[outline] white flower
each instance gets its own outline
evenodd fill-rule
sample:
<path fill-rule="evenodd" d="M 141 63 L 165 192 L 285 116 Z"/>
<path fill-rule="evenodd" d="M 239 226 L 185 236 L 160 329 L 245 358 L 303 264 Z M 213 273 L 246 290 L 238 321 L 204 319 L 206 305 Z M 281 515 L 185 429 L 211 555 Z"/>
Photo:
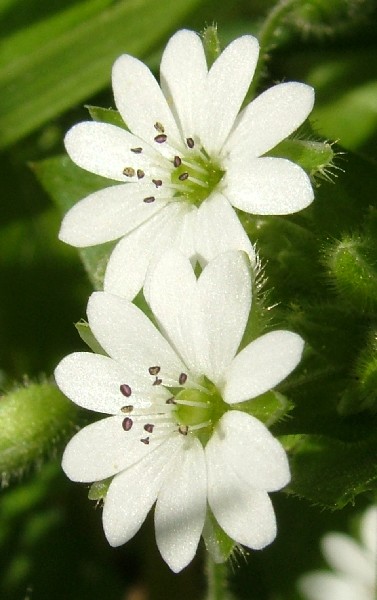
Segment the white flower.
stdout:
<path fill-rule="evenodd" d="M 361 543 L 356 542 L 353 538 L 345 534 L 333 532 L 324 536 L 322 540 L 322 551 L 328 563 L 335 572 L 318 571 L 303 576 L 299 582 L 299 586 L 304 596 L 310 600 L 375 600 L 377 589 L 377 506 L 372 506 L 365 511 L 360 523 L 360 533 Z"/>
<path fill-rule="evenodd" d="M 286 159 L 262 156 L 297 129 L 312 110 L 314 95 L 312 87 L 294 82 L 276 85 L 263 93 L 239 113 L 254 73 L 259 51 L 257 40 L 251 36 L 239 37 L 226 48 L 208 71 L 203 47 L 198 34 L 182 29 L 171 38 L 161 59 L 161 88 L 149 69 L 140 61 L 128 55 L 121 56 L 114 64 L 112 80 L 116 106 L 130 131 L 106 123 L 86 122 L 78 124 L 69 131 L 65 139 L 68 153 L 77 166 L 120 183 L 92 194 L 73 207 L 64 218 L 59 239 L 78 247 L 90 246 L 121 238 L 110 258 L 105 277 L 105 290 L 133 299 L 142 286 L 149 263 L 154 256 L 160 256 L 164 249 L 174 246 L 194 261 L 198 259 L 203 266 L 218 254 L 227 250 L 245 250 L 254 261 L 254 251 L 232 207 L 257 215 L 283 215 L 301 210 L 312 202 L 313 192 L 308 176 L 299 166 Z"/>
<path fill-rule="evenodd" d="M 156 538 L 160 552 L 173 571 L 178 572 L 192 560 L 203 530 L 207 501 L 218 523 L 232 539 L 251 548 L 260 549 L 270 543 L 277 533 L 273 508 L 267 493 L 281 488 L 289 482 L 289 466 L 283 448 L 259 420 L 241 411 L 239 403 L 264 393 L 284 379 L 298 365 L 304 342 L 299 336 L 288 331 L 272 331 L 252 342 L 236 355 L 244 331 L 250 308 L 250 276 L 248 259 L 244 253 L 232 251 L 219 256 L 207 265 L 197 281 L 189 260 L 175 250 L 169 250 L 149 273 L 145 290 L 148 302 L 159 324 L 160 332 L 141 311 L 127 299 L 104 292 L 93 293 L 88 304 L 88 318 L 91 329 L 108 356 L 85 353 L 70 354 L 58 365 L 55 375 L 59 388 L 78 405 L 91 410 L 112 415 L 83 428 L 68 444 L 63 457 L 63 468 L 72 481 L 91 482 L 114 476 L 105 499 L 103 518 L 104 531 L 110 544 L 115 546 L 125 543 L 136 533 L 156 500 L 155 517 Z"/>

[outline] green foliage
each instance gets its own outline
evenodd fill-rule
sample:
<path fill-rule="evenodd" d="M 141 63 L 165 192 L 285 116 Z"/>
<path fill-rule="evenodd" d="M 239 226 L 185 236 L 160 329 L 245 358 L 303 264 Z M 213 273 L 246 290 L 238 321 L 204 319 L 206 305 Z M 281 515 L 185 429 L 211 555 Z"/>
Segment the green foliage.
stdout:
<path fill-rule="evenodd" d="M 2 486 L 7 485 L 12 478 L 18 477 L 31 466 L 38 465 L 45 456 L 54 452 L 64 444 L 75 428 L 75 423 L 78 417 L 78 408 L 64 396 L 56 386 L 46 382 L 41 384 L 33 383 L 8 393 L 0 398 L 0 418 L 1 422 L 0 441 L 0 473 Z"/>

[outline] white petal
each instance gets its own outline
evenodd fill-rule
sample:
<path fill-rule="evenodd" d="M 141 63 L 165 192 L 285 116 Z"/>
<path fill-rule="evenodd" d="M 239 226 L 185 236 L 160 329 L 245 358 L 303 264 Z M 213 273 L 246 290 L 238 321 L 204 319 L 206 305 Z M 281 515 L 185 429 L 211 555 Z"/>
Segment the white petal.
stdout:
<path fill-rule="evenodd" d="M 173 245 L 182 245 L 182 230 L 185 226 L 186 215 L 190 210 L 185 203 L 172 202 L 161 211 L 125 237 L 118 243 L 110 257 L 105 274 L 104 289 L 109 292 L 133 299 L 140 290 L 143 285 L 149 264 L 155 255 L 161 255 L 165 248 L 169 248 Z"/>
<path fill-rule="evenodd" d="M 277 85 L 267 90 L 249 104 L 240 115 L 236 127 L 228 139 L 224 149 L 224 155 L 228 152 L 251 157 L 261 156 L 291 134 L 301 125 L 311 112 L 314 102 L 314 89 L 307 85 L 295 82 L 290 82 Z"/>
<path fill-rule="evenodd" d="M 166 200 L 158 199 L 152 203 L 143 202 L 144 198 L 156 196 L 156 187 L 152 184 L 129 184 L 106 188 L 89 195 L 70 209 L 63 219 L 59 235 L 60 239 L 76 247 L 86 247 L 117 239 L 131 231 L 150 218 L 157 212 L 166 205 Z"/>
<path fill-rule="evenodd" d="M 299 589 L 307 600 L 371 600 L 370 593 L 359 584 L 346 577 L 324 572 L 325 571 L 319 571 L 303 576 L 299 581 Z"/>
<path fill-rule="evenodd" d="M 197 281 L 189 259 L 176 250 L 172 249 L 165 252 L 159 260 L 155 262 L 148 273 L 146 285 L 146 296 L 153 313 L 159 322 L 160 328 L 180 355 L 190 371 L 202 376 L 202 357 L 207 355 L 207 345 L 197 291 Z"/>
<path fill-rule="evenodd" d="M 89 323 L 95 337 L 111 357 L 127 366 L 135 375 L 135 381 L 149 382 L 152 389 L 155 378 L 149 374 L 148 368 L 155 366 L 160 366 L 159 378 L 167 385 L 174 385 L 184 366 L 169 344 L 143 312 L 129 301 L 121 297 L 104 292 L 95 292 L 90 297 L 87 311 Z M 126 382 L 132 387 L 134 380 Z"/>
<path fill-rule="evenodd" d="M 141 378 L 136 375 L 129 364 L 122 365 L 108 357 L 91 353 L 71 353 L 60 362 L 55 371 L 55 378 L 58 385 L 64 394 L 79 406 L 94 411 L 109 414 L 117 414 L 122 406 L 131 403 L 136 406 L 143 401 L 150 386 L 148 377 Z M 132 392 L 132 401 L 127 402 L 125 397 L 120 393 L 120 384 L 127 384 L 131 386 Z"/>
<path fill-rule="evenodd" d="M 217 385 L 223 384 L 225 371 L 235 355 L 243 335 L 250 310 L 251 296 L 250 262 L 243 252 L 230 251 L 219 255 L 213 260 L 207 264 L 198 281 L 198 290 L 204 325 L 208 334 L 208 351 L 204 357 L 204 373 L 211 381 Z"/>
<path fill-rule="evenodd" d="M 207 80 L 207 91 L 202 113 L 201 134 L 201 141 L 208 153 L 211 154 L 220 150 L 232 127 L 250 84 L 254 73 L 258 57 L 259 47 L 257 40 L 251 36 L 241 36 L 228 45 L 210 69 Z"/>
<path fill-rule="evenodd" d="M 136 173 L 139 168 L 151 175 L 157 174 L 152 167 L 152 160 L 156 160 L 157 154 L 150 148 L 144 148 L 144 142 L 132 134 L 121 128 L 110 124 L 97 122 L 82 122 L 71 128 L 66 135 L 64 141 L 66 149 L 71 159 L 80 167 L 95 174 L 118 181 L 129 182 L 130 178 L 123 174 L 124 167 L 133 167 Z M 139 154 L 133 153 L 130 148 L 143 147 L 143 152 Z"/>
<path fill-rule="evenodd" d="M 261 215 L 282 215 L 294 213 L 305 208 L 312 202 L 314 195 L 310 179 L 303 169 L 293 162 L 281 158 L 265 157 L 241 164 L 229 163 L 226 179 L 226 186 L 223 193 L 235 207 L 249 213 Z"/>
<path fill-rule="evenodd" d="M 217 426 L 211 439 L 211 452 L 218 455 L 218 460 L 226 462 L 238 477 L 246 486 L 267 491 L 276 491 L 287 485 L 290 480 L 289 466 L 286 454 L 280 443 L 274 438 L 266 427 L 257 419 L 243 412 L 232 410 L 224 414 Z"/>
<path fill-rule="evenodd" d="M 266 492 L 254 489 L 241 480 L 226 459 L 226 453 L 218 453 L 219 443 L 213 435 L 205 449 L 208 479 L 208 501 L 215 517 L 221 527 L 231 538 L 237 542 L 254 549 L 260 549 L 272 542 L 276 535 L 276 520 L 271 502 Z"/>
<path fill-rule="evenodd" d="M 370 506 L 365 512 L 361 520 L 360 527 L 361 538 L 365 547 L 366 547 L 371 554 L 376 560 L 377 554 L 377 506 Z"/>
<path fill-rule="evenodd" d="M 231 404 L 253 398 L 271 389 L 287 377 L 300 361 L 303 349 L 304 342 L 300 336 L 292 332 L 280 330 L 271 332 L 264 335 L 252 342 L 237 355 L 226 372 L 226 383 L 223 393 L 224 400 Z"/>
<path fill-rule="evenodd" d="M 114 475 L 127 468 L 140 460 L 160 443 L 162 439 L 149 445 L 140 442 L 140 439 L 145 437 L 145 432 L 141 423 L 135 421 L 130 431 L 124 431 L 122 424 L 125 414 L 100 420 L 82 429 L 70 440 L 63 454 L 62 465 L 63 469 L 69 478 L 74 481 L 87 482 L 99 481 Z"/>
<path fill-rule="evenodd" d="M 161 86 L 169 105 L 176 114 L 185 140 L 188 136 L 192 138 L 198 133 L 199 116 L 203 103 L 204 92 L 207 73 L 207 65 L 202 43 L 198 35 L 192 31 L 182 30 L 176 33 L 169 41 L 163 54 L 160 68 Z"/>
<path fill-rule="evenodd" d="M 333 532 L 324 536 L 321 543 L 323 552 L 330 566 L 334 569 L 358 581 L 363 582 L 367 585 L 374 585 L 376 573 L 375 571 L 375 560 L 374 564 L 370 562 L 368 554 L 351 538 L 347 535 Z"/>
<path fill-rule="evenodd" d="M 203 529 L 206 511 L 206 467 L 202 445 L 196 438 L 192 438 L 182 447 L 169 471 L 167 478 L 164 482 L 159 493 L 155 510 L 155 521 L 156 539 L 159 550 L 164 560 L 175 573 L 180 571 L 191 562 L 195 555 L 200 538 Z"/>
<path fill-rule="evenodd" d="M 107 539 L 112 546 L 118 546 L 125 543 L 135 535 L 141 526 L 156 499 L 163 480 L 170 467 L 170 463 L 182 442 L 182 436 L 175 436 L 151 452 L 142 460 L 136 463 L 128 469 L 115 477 L 110 486 L 106 497 L 103 512 L 103 526 Z"/>
<path fill-rule="evenodd" d="M 211 260 L 219 254 L 231 250 L 244 250 L 248 255 L 253 266 L 256 263 L 255 252 L 235 212 L 227 200 L 220 193 L 214 193 L 206 201 L 202 203 L 197 212 L 195 238 L 195 244 L 199 260 L 203 264 Z"/>
<path fill-rule="evenodd" d="M 164 151 L 163 144 L 159 144 L 153 140 L 160 133 L 155 127 L 156 122 L 163 125 L 165 133 L 168 137 L 168 142 L 179 147 L 181 143 L 181 138 L 177 125 L 166 100 L 157 81 L 146 65 L 134 57 L 127 55 L 122 55 L 115 62 L 113 66 L 112 77 L 114 95 L 116 106 L 129 129 L 136 135 L 160 151 Z"/>

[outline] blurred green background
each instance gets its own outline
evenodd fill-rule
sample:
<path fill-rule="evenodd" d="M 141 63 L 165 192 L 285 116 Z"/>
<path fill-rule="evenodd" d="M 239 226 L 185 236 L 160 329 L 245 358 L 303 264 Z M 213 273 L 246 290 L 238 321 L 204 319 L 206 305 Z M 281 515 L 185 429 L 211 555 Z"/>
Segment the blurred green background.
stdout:
<path fill-rule="evenodd" d="M 2 0 L 0 7 L 0 167 L 1 177 L 0 258 L 0 391 L 6 391 L 26 378 L 37 380 L 50 375 L 61 356 L 83 347 L 73 324 L 85 315 L 86 300 L 92 289 L 75 250 L 56 240 L 61 216 L 35 178 L 32 163 L 63 152 L 63 135 L 72 124 L 89 117 L 84 104 L 114 107 L 110 85 L 110 68 L 115 58 L 124 51 L 145 60 L 157 73 L 159 58 L 166 41 L 175 30 L 186 26 L 201 32 L 206 24 L 217 23 L 222 44 L 244 33 L 256 33 L 273 2 L 260 0 L 158 0 Z M 171 574 L 155 548 L 151 517 L 133 541 L 120 549 L 110 549 L 102 533 L 100 510 L 87 500 L 87 488 L 67 481 L 59 468 L 59 447 L 49 460 L 0 492 L 0 599 L 5 600 L 195 600 L 204 596 L 203 548 L 192 565 L 177 577 Z M 311 120 L 317 132 L 326 139 L 339 141 L 346 150 L 355 152 L 377 165 L 377 9 L 375 1 L 336 1 L 331 3 L 314 0 L 297 4 L 297 8 L 278 28 L 261 88 L 281 80 L 299 80 L 315 86 L 317 101 Z M 321 532 L 345 527 L 351 517 L 373 497 L 365 497 L 339 513 L 323 512 L 307 502 L 280 494 L 273 498 L 280 532 L 275 543 L 264 551 L 239 558 L 232 571 L 232 587 L 239 598 L 254 600 L 293 600 L 299 597 L 294 589 L 298 574 L 324 564 L 317 545 Z M 347 171 L 347 154 L 336 163 Z"/>

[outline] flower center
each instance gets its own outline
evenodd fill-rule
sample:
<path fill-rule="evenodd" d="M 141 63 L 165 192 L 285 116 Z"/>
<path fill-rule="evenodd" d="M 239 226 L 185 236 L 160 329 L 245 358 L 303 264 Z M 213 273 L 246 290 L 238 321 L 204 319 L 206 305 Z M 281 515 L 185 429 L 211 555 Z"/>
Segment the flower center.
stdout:
<path fill-rule="evenodd" d="M 173 162 L 175 168 L 171 173 L 171 183 L 176 188 L 175 197 L 184 197 L 185 200 L 197 206 L 199 206 L 212 192 L 221 180 L 225 172 L 209 158 L 203 148 L 200 155 L 198 153 L 187 156 L 180 157 L 176 155 Z"/>

